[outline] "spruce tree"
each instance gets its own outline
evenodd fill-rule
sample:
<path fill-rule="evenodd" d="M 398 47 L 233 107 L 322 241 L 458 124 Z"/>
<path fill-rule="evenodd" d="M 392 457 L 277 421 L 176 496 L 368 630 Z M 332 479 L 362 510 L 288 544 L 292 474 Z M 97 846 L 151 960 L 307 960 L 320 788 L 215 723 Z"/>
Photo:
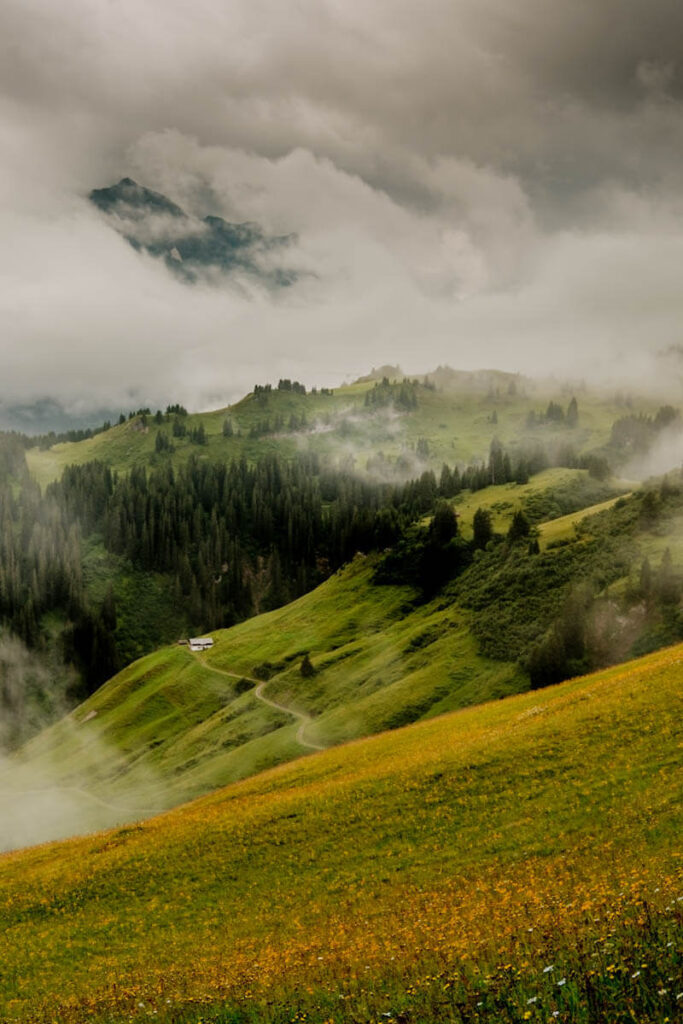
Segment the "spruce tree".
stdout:
<path fill-rule="evenodd" d="M 473 545 L 475 549 L 484 549 L 493 536 L 493 532 L 491 514 L 489 510 L 480 507 L 475 511 L 473 519 Z"/>
<path fill-rule="evenodd" d="M 577 400 L 573 396 L 567 408 L 566 415 L 566 422 L 568 427 L 573 428 L 577 427 L 579 418 Z"/>

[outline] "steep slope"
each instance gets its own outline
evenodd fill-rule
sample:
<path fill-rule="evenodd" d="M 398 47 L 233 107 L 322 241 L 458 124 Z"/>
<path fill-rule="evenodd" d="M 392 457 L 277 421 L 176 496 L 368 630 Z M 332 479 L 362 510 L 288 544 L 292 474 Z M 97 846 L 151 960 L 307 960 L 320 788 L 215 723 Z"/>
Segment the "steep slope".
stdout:
<path fill-rule="evenodd" d="M 676 849 L 683 805 L 676 734 L 680 716 L 683 646 L 617 668 L 545 690 L 458 712 L 297 761 L 226 789 L 143 825 L 0 857 L 0 923 L 4 937 L 0 1014 L 5 1021 L 60 1022 L 130 1020 L 252 1022 L 385 1020 L 410 1024 L 420 1021 L 659 1021 L 676 1019 L 681 952 L 675 936 L 680 922 L 680 866 Z"/>
<path fill-rule="evenodd" d="M 208 653 L 196 654 L 176 643 L 139 660 L 114 677 L 69 716 L 25 745 L 0 772 L 8 846 L 135 819 L 306 753 L 455 709 L 551 682 L 670 644 L 683 635 L 682 580 L 675 543 L 683 526 L 683 496 L 672 488 L 652 521 L 642 519 L 650 507 L 643 492 L 559 522 L 562 531 L 547 535 L 554 522 L 539 524 L 543 551 L 530 553 L 527 543 L 491 543 L 433 599 L 402 583 L 411 565 L 411 550 L 357 557 L 315 590 L 288 605 L 212 634 L 216 643 Z M 517 484 L 494 488 L 496 500 L 490 507 L 504 524 L 521 504 L 539 509 L 563 499 L 559 477 L 553 490 Z M 470 535 L 473 506 L 467 496 L 460 502 L 462 534 Z M 24 814 L 25 796 L 40 797 L 55 810 Z M 643 567 L 652 559 L 647 582 Z"/>
<path fill-rule="evenodd" d="M 377 587 L 371 582 L 376 560 L 360 557 L 311 593 L 285 607 L 212 634 L 216 644 L 209 653 L 196 655 L 185 646 L 168 647 L 140 660 L 109 681 L 71 715 L 27 744 L 0 772 L 6 814 L 23 805 L 25 794 L 48 788 L 55 800 L 57 819 L 44 809 L 32 830 L 22 811 L 16 825 L 16 841 L 36 840 L 135 818 L 172 806 L 215 787 L 309 752 L 312 745 L 328 746 L 449 710 L 507 694 L 527 686 L 519 667 L 479 657 L 468 627 L 468 615 L 457 607 L 434 602 L 413 608 L 408 602 L 414 593 L 407 587 Z M 302 676 L 301 665 L 307 651 L 314 667 L 312 676 Z M 302 734 L 300 715 L 313 718 Z M 255 676 L 266 682 L 259 694 Z"/>

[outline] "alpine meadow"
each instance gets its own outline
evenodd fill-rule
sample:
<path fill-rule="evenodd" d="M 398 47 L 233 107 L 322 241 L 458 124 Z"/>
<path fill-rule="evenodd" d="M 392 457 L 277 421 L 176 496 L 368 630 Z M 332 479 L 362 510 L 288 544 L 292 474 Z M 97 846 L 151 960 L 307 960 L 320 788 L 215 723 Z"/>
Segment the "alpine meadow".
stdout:
<path fill-rule="evenodd" d="M 682 300 L 683 14 L 666 0 L 517 1 L 425 0 L 246 2 L 8 0 L 0 19 L 0 353 L 0 1024 L 672 1024 L 683 1019 L 683 391 Z"/>

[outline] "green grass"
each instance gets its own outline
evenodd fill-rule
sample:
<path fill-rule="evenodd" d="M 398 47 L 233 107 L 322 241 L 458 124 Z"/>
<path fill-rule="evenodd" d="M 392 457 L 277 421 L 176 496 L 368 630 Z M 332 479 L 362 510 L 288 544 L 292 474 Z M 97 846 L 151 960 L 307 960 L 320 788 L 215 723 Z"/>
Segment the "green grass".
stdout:
<path fill-rule="evenodd" d="M 630 496 L 626 495 L 615 497 L 578 511 L 541 524 L 539 528 L 539 538 L 541 549 L 544 550 L 550 545 L 556 544 L 560 541 L 570 541 L 576 538 L 576 526 L 592 516 L 613 507 L 620 498 Z"/>
<path fill-rule="evenodd" d="M 643 556 L 648 556 L 653 566 L 657 566 L 664 552 L 668 548 L 675 564 L 680 566 L 683 561 L 683 514 L 679 514 L 666 517 L 652 528 L 643 532 L 641 547 Z"/>
<path fill-rule="evenodd" d="M 385 1021 L 404 1024 L 432 1021 L 467 1022 L 659 1022 L 676 1020 L 681 962 L 681 785 L 677 733 L 680 720 L 683 646 L 546 690 L 460 711 L 306 758 L 234 785 L 144 824 L 0 857 L 0 925 L 3 934 L 0 1015 L 6 1021 L 107 1024 L 148 1020 L 218 1024 Z"/>
<path fill-rule="evenodd" d="M 84 808 L 92 811 L 92 796 L 113 806 L 108 818 L 106 807 L 98 804 L 95 825 L 126 819 L 137 808 L 163 808 L 305 753 L 296 739 L 297 725 L 292 715 L 282 714 L 257 699 L 252 688 L 238 686 L 240 676 L 251 676 L 265 663 L 271 664 L 266 696 L 312 717 L 305 738 L 322 746 L 333 745 L 525 688 L 525 675 L 514 665 L 483 658 L 477 653 L 466 612 L 450 604 L 409 605 L 413 592 L 405 587 L 376 587 L 372 582 L 375 561 L 361 556 L 313 592 L 287 606 L 214 634 L 215 646 L 207 655 L 192 655 L 186 646 L 168 646 L 138 661 L 113 678 L 68 717 L 31 741 L 13 760 L 5 775 L 19 791 L 25 779 L 44 778 L 51 787 L 85 789 Z M 316 674 L 305 679 L 300 670 L 304 652 L 309 652 Z"/>
<path fill-rule="evenodd" d="M 650 550 L 654 566 L 664 548 L 676 542 L 680 520 L 665 516 L 650 529 L 630 534 L 639 504 L 635 497 L 615 508 L 612 502 L 540 526 L 544 553 L 531 560 L 525 549 L 506 554 L 501 548 L 485 552 L 445 592 L 422 604 L 410 587 L 375 584 L 376 557 L 360 556 L 314 591 L 288 605 L 213 634 L 216 645 L 207 654 L 193 655 L 186 646 L 171 645 L 140 659 L 113 678 L 69 716 L 28 743 L 0 777 L 12 790 L 42 786 L 72 793 L 72 802 L 82 804 L 86 823 L 101 826 L 134 817 L 149 808 L 164 809 L 223 785 L 311 752 L 296 739 L 300 725 L 293 716 L 263 703 L 246 677 L 267 678 L 266 698 L 309 718 L 302 736 L 309 744 L 332 746 L 526 689 L 529 680 L 519 663 L 561 607 L 564 588 L 575 579 L 595 579 L 598 591 L 608 581 L 615 597 L 624 591 L 644 552 Z M 508 485 L 464 496 L 458 506 L 465 533 L 474 508 L 485 502 L 503 518 L 519 503 L 544 506 L 547 497 L 587 478 L 581 471 L 551 470 L 524 486 Z M 130 592 L 119 629 L 129 629 L 132 640 L 154 614 L 163 582 L 141 575 L 129 579 Z M 654 625 L 639 650 L 651 650 L 677 639 L 675 625 Z M 104 585 L 107 556 L 95 545 L 87 560 L 93 587 Z M 602 536 L 620 539 L 619 529 L 626 531 L 609 556 L 603 556 Z M 316 671 L 309 677 L 301 674 L 303 655 L 308 654 Z M 567 544 L 554 551 L 547 542 L 567 533 Z M 56 833 L 52 819 L 38 837 Z M 170 633 L 181 626 L 170 620 L 164 624 Z M 65 818 L 63 828 L 71 831 L 73 814 Z"/>
<path fill-rule="evenodd" d="M 486 457 L 494 436 L 507 445 L 527 439 L 572 444 L 578 452 L 601 446 L 608 442 L 612 423 L 627 411 L 613 399 L 598 392 L 579 391 L 580 422 L 577 429 L 543 426 L 529 433 L 525 423 L 529 410 L 543 411 L 551 399 L 566 407 L 571 395 L 557 382 L 528 382 L 529 394 L 508 395 L 504 387 L 499 394 L 478 390 L 466 374 L 460 382 L 445 390 L 420 389 L 417 409 L 402 413 L 381 409 L 370 415 L 363 404 L 370 382 L 339 387 L 329 396 L 274 391 L 264 405 L 251 394 L 229 408 L 189 415 L 186 422 L 189 429 L 203 423 L 209 443 L 201 448 L 184 439 L 172 439 L 176 450 L 171 456 L 155 454 L 156 435 L 160 429 L 170 435 L 171 423 L 158 427 L 149 416 L 146 428 L 136 418 L 82 442 L 58 444 L 46 451 L 30 448 L 26 455 L 31 473 L 42 486 L 59 477 L 66 466 L 99 459 L 120 471 L 128 471 L 134 466 L 149 465 L 169 459 L 177 466 L 194 454 L 211 460 L 228 460 L 245 456 L 249 461 L 269 452 L 291 455 L 298 451 L 313 451 L 336 460 L 348 460 L 363 473 L 369 459 L 381 452 L 394 461 L 404 451 L 412 452 L 421 437 L 429 442 L 430 456 L 426 465 L 438 471 L 444 462 L 452 465 Z M 299 417 L 305 413 L 309 425 L 318 429 L 291 434 L 286 429 L 278 435 L 249 438 L 250 429 L 264 419 L 282 415 L 286 424 L 292 412 Z M 657 404 L 644 396 L 633 407 L 652 414 Z M 231 419 L 236 435 L 225 439 L 222 433 L 224 419 Z"/>
<path fill-rule="evenodd" d="M 552 494 L 559 489 L 572 488 L 587 479 L 587 471 L 562 468 L 552 468 L 541 472 L 532 477 L 527 484 L 510 483 L 492 486 L 476 492 L 464 491 L 455 499 L 454 504 L 463 534 L 469 540 L 472 535 L 472 520 L 477 509 L 481 508 L 490 512 L 494 531 L 503 534 L 507 532 L 515 512 L 526 507 L 532 498 Z"/>

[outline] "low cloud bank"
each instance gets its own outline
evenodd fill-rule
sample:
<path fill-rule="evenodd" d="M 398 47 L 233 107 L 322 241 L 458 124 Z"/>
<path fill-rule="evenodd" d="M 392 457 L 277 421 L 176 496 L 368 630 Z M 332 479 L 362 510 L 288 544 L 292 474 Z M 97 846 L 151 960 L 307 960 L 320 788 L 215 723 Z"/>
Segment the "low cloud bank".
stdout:
<path fill-rule="evenodd" d="M 16 637 L 3 633 L 0 637 L 0 852 L 85 833 L 147 817 L 157 809 L 150 805 L 149 793 L 156 789 L 151 773 L 123 798 L 102 784 L 93 789 L 92 767 L 79 769 L 79 750 L 84 753 L 83 763 L 91 766 L 112 761 L 111 747 L 97 732 L 93 715 L 89 716 L 79 712 L 79 721 L 68 713 L 69 704 L 64 695 L 64 679 L 56 680 L 43 658 L 32 652 Z M 51 732 L 21 746 L 21 741 L 52 726 Z M 70 753 L 69 764 L 65 762 L 60 750 L 68 738 Z"/>

